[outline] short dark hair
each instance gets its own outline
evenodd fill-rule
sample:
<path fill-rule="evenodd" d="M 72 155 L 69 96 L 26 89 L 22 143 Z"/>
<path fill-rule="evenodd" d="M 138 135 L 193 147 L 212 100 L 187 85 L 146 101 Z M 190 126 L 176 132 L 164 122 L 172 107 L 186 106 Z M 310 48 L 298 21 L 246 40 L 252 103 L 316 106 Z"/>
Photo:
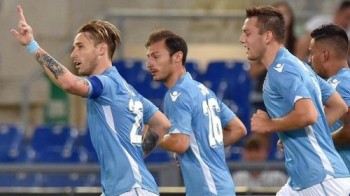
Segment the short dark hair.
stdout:
<path fill-rule="evenodd" d="M 160 41 L 165 40 L 165 43 L 170 55 L 171 56 L 177 52 L 180 51 L 183 53 L 182 64 L 185 65 L 188 51 L 187 44 L 183 38 L 168 30 L 158 30 L 150 34 L 146 43 L 145 46 L 147 48 L 152 44 Z"/>
<path fill-rule="evenodd" d="M 349 8 L 350 8 L 350 1 L 342 1 L 342 3 L 340 4 L 338 9 L 339 11 L 342 10 Z"/>
<path fill-rule="evenodd" d="M 276 39 L 279 43 L 284 43 L 285 26 L 284 22 L 284 18 L 281 12 L 277 9 L 271 6 L 263 6 L 259 7 L 255 7 L 247 8 L 246 11 L 246 17 L 249 18 L 256 17 L 258 22 L 258 28 L 260 29 L 260 33 L 263 33 L 267 31 L 271 31 L 274 35 Z"/>
<path fill-rule="evenodd" d="M 343 58 L 344 57 L 347 57 L 348 53 L 349 42 L 348 37 L 346 32 L 343 28 L 338 25 L 334 24 L 325 24 L 315 29 L 311 32 L 311 36 L 315 41 L 316 42 L 324 41 L 328 41 L 327 44 L 335 50 L 336 50 L 337 54 L 341 54 Z"/>
<path fill-rule="evenodd" d="M 262 149 L 267 149 L 268 147 L 268 145 L 266 141 L 261 137 L 263 136 L 257 135 L 250 135 L 252 136 L 248 137 L 244 144 L 244 149 L 250 151 L 258 151 Z"/>

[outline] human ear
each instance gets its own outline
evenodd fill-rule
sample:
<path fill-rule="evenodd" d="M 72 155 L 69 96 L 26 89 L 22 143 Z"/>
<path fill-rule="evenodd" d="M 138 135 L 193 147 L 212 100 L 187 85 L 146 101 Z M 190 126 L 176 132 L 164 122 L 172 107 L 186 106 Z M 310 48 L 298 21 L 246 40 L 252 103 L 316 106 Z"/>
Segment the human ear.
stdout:
<path fill-rule="evenodd" d="M 98 53 L 101 57 L 102 56 L 107 53 L 108 49 L 108 48 L 106 43 L 102 43 L 98 45 Z"/>
<path fill-rule="evenodd" d="M 182 61 L 183 56 L 183 52 L 181 51 L 176 52 L 173 56 L 174 58 L 174 62 L 178 63 Z"/>

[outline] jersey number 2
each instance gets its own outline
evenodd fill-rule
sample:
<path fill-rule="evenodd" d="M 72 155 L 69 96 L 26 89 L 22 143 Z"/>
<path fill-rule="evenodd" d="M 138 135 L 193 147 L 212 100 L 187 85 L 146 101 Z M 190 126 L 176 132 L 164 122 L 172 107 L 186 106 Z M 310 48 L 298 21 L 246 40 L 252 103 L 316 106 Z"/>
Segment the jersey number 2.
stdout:
<path fill-rule="evenodd" d="M 135 115 L 134 120 L 130 133 L 130 139 L 132 144 L 139 145 L 142 143 L 142 138 L 141 131 L 143 124 L 142 125 L 143 113 L 143 106 L 141 102 L 139 101 L 135 101 L 131 99 L 130 98 L 129 105 L 129 111 L 133 114 Z"/>

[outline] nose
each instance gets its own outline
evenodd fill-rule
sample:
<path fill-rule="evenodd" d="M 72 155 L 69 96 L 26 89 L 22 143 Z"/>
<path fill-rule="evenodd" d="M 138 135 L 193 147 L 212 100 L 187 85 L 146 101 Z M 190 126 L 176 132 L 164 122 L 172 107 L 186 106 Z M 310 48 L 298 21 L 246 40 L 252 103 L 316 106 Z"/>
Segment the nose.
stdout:
<path fill-rule="evenodd" d="M 241 44 L 245 43 L 245 38 L 243 37 L 245 37 L 243 33 L 242 33 L 239 39 L 239 41 Z"/>
<path fill-rule="evenodd" d="M 70 55 L 70 56 L 73 60 L 74 57 L 76 57 L 76 53 L 74 47 Z"/>
<path fill-rule="evenodd" d="M 146 66 L 148 69 L 152 67 L 152 64 L 149 56 L 147 59 L 147 65 Z"/>

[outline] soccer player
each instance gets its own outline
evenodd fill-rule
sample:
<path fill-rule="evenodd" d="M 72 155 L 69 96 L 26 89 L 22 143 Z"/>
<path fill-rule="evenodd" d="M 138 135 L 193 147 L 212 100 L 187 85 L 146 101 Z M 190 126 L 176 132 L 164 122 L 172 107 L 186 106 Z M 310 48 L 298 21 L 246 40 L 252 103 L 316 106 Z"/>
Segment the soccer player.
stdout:
<path fill-rule="evenodd" d="M 17 8 L 19 17 L 18 30 L 12 29 L 11 32 L 18 42 L 26 47 L 42 67 L 44 71 L 57 86 L 69 93 L 87 98 L 87 120 L 93 145 L 97 153 L 101 170 L 101 182 L 104 195 L 119 195 L 123 196 L 138 195 L 154 196 L 159 194 L 155 180 L 147 169 L 143 159 L 143 153 L 147 154 L 154 148 L 156 144 L 170 127 L 170 121 L 151 102 L 144 98 L 137 92 L 121 77 L 116 68 L 112 66 L 112 58 L 116 48 L 121 44 L 121 40 L 118 29 L 109 22 L 96 20 L 88 22 L 79 29 L 74 41 L 71 57 L 79 74 L 86 77 L 75 76 L 66 68 L 58 62 L 39 46 L 34 39 L 32 28 L 27 24 L 22 10 L 19 5 Z M 142 141 L 142 130 L 144 123 L 150 126 Z"/>
<path fill-rule="evenodd" d="M 327 24 L 319 27 L 312 31 L 311 36 L 312 38 L 310 44 L 310 60 L 314 69 L 320 76 L 328 79 L 327 81 L 331 84 L 342 97 L 348 106 L 348 110 L 344 115 L 342 119 L 337 121 L 331 128 L 333 140 L 337 150 L 350 171 L 350 94 L 350 70 L 347 62 L 349 41 L 345 30 L 340 26 L 333 24 Z"/>
<path fill-rule="evenodd" d="M 186 195 L 235 195 L 235 187 L 225 161 L 225 156 L 224 147 L 233 144 L 246 134 L 246 128 L 237 116 L 224 104 L 219 100 L 213 92 L 200 83 L 192 79 L 185 66 L 187 54 L 187 45 L 184 39 L 170 31 L 166 30 L 160 30 L 154 32 L 150 35 L 146 44 L 148 61 L 147 68 L 152 75 L 154 80 L 163 82 L 168 89 L 164 99 L 164 112 L 171 122 L 172 127 L 167 135 L 163 139 L 160 146 L 169 151 L 176 152 L 182 173 L 186 190 Z"/>
<path fill-rule="evenodd" d="M 247 58 L 258 62 L 267 69 L 267 73 L 263 88 L 263 98 L 268 113 L 260 110 L 251 117 L 251 127 L 253 132 L 261 133 L 276 132 L 284 145 L 285 163 L 286 169 L 290 178 L 288 183 L 280 189 L 276 195 L 348 195 L 350 191 L 349 173 L 343 161 L 334 148 L 323 106 L 333 94 L 337 94 L 328 83 L 316 75 L 308 65 L 306 65 L 293 55 L 283 46 L 285 26 L 282 14 L 274 8 L 268 6 L 254 7 L 246 9 L 246 18 L 243 25 L 240 41 L 246 49 Z M 342 100 L 338 98 L 340 105 L 336 118 L 340 118 L 345 112 L 347 108 Z"/>

